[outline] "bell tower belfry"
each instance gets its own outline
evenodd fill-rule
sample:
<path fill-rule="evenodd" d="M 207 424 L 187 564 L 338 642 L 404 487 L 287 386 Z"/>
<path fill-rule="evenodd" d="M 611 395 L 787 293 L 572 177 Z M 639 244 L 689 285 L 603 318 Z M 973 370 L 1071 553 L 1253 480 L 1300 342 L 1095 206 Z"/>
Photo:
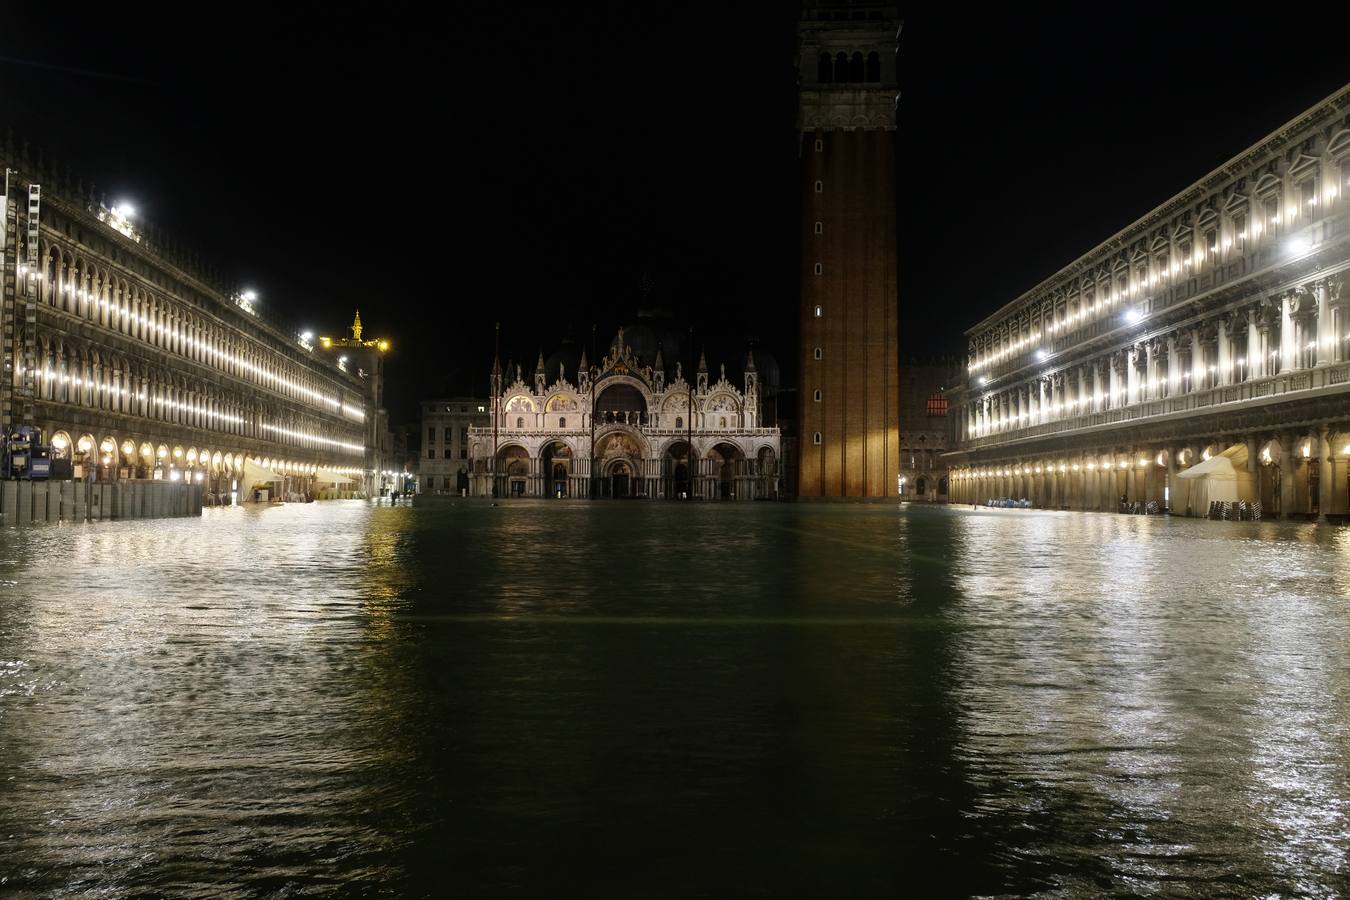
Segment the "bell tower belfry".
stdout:
<path fill-rule="evenodd" d="M 805 0 L 798 25 L 797 62 L 799 96 L 797 126 L 800 139 L 801 213 L 800 393 L 798 495 L 803 498 L 895 498 L 899 471 L 898 305 L 896 243 L 896 45 L 901 24 L 895 7 L 883 3 L 840 0 Z"/>

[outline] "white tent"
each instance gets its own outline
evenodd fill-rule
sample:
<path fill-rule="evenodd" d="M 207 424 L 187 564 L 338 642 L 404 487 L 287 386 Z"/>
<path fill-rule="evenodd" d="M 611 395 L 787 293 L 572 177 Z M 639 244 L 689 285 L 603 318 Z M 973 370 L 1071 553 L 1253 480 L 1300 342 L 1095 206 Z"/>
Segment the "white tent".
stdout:
<path fill-rule="evenodd" d="M 259 484 L 269 484 L 283 481 L 283 477 L 247 458 L 244 463 L 243 483 L 250 488 Z"/>
<path fill-rule="evenodd" d="M 1194 516 L 1207 516 L 1211 502 L 1236 502 L 1240 500 L 1254 501 L 1255 497 L 1254 475 L 1246 470 L 1248 454 L 1246 444 L 1239 444 L 1177 474 L 1189 488 L 1186 514 Z"/>
<path fill-rule="evenodd" d="M 332 470 L 322 468 L 318 468 L 316 478 L 319 482 L 330 483 L 337 485 L 354 483 L 352 479 Z"/>

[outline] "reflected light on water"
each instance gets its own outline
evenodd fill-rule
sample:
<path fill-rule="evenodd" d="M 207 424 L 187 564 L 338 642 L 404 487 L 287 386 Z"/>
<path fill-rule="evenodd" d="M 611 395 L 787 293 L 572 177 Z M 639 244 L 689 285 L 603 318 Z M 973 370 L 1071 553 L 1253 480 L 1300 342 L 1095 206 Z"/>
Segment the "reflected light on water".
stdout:
<path fill-rule="evenodd" d="M 202 518 L 7 531 L 0 553 L 0 885 L 34 895 L 371 893 L 554 896 L 579 886 L 598 896 L 773 895 L 898 896 L 942 872 L 944 894 L 1228 893 L 1333 895 L 1344 883 L 1349 785 L 1345 652 L 1350 634 L 1350 532 L 1309 525 L 1188 521 L 1151 517 L 857 505 L 451 502 L 422 509 L 341 502 L 208 511 Z"/>

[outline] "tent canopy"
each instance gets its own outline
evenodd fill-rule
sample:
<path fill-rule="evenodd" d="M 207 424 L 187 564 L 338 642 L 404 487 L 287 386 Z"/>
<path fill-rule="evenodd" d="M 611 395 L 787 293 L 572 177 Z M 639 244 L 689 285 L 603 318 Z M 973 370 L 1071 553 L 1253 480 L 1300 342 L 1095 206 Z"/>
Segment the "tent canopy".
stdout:
<path fill-rule="evenodd" d="M 322 468 L 317 469 L 317 480 L 326 483 L 332 483 L 337 485 L 354 483 L 352 479 L 332 470 Z"/>
<path fill-rule="evenodd" d="M 1190 468 L 1177 473 L 1178 477 L 1183 479 L 1212 478 L 1219 480 L 1236 480 L 1236 471 L 1230 458 L 1221 454 L 1214 456 Z"/>
<path fill-rule="evenodd" d="M 282 476 L 246 458 L 244 466 L 244 481 L 250 485 L 283 481 Z"/>

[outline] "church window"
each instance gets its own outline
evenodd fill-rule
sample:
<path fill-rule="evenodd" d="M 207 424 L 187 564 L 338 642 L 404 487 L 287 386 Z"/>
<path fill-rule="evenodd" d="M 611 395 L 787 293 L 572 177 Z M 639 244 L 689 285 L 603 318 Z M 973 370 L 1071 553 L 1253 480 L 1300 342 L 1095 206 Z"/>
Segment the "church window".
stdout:
<path fill-rule="evenodd" d="M 816 193 L 823 193 L 823 181 L 817 180 L 814 185 L 814 189 Z"/>
<path fill-rule="evenodd" d="M 559 417 L 559 428 L 567 428 L 566 421 L 566 417 Z"/>
<path fill-rule="evenodd" d="M 516 428 L 524 428 L 524 422 L 523 417 L 518 417 L 516 421 Z"/>
<path fill-rule="evenodd" d="M 823 316 L 823 307 L 820 305 L 815 305 L 814 310 L 814 317 L 819 318 Z"/>
<path fill-rule="evenodd" d="M 823 267 L 821 263 L 817 262 L 814 266 L 814 274 L 819 275 L 823 274 Z"/>
<path fill-rule="evenodd" d="M 814 445 L 820 446 L 822 442 L 821 433 L 817 431 L 818 432 L 814 432 L 813 441 Z"/>
<path fill-rule="evenodd" d="M 823 358 L 823 350 L 819 347 L 815 347 L 813 351 L 813 355 L 814 359 L 819 360 Z"/>
<path fill-rule="evenodd" d="M 927 403 L 927 415 L 930 417 L 946 417 L 948 410 L 948 400 L 940 391 L 929 396 Z"/>
<path fill-rule="evenodd" d="M 819 221 L 814 222 L 814 234 L 823 234 L 823 223 Z"/>
<path fill-rule="evenodd" d="M 727 428 L 727 418 L 723 416 L 724 417 L 720 417 L 720 428 Z"/>
<path fill-rule="evenodd" d="M 675 420 L 675 428 L 679 429 L 683 427 L 683 422 L 682 417 L 677 417 Z"/>
<path fill-rule="evenodd" d="M 815 389 L 813 394 L 813 398 L 814 402 L 821 402 L 822 398 L 822 393 L 820 389 Z"/>
<path fill-rule="evenodd" d="M 867 57 L 866 68 L 866 82 L 880 82 L 880 59 L 879 55 L 876 51 L 872 51 Z"/>
<path fill-rule="evenodd" d="M 815 152 L 823 152 L 823 139 L 816 138 L 814 144 Z"/>

